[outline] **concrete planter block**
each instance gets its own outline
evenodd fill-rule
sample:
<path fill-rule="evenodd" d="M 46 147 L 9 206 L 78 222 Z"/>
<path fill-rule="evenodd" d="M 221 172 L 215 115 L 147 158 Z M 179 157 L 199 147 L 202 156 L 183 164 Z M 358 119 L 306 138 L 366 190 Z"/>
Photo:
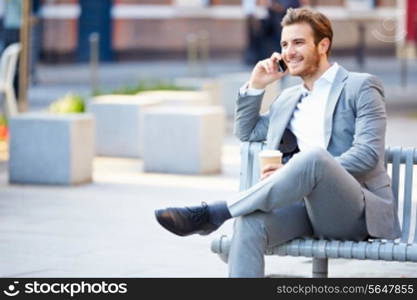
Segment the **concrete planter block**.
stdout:
<path fill-rule="evenodd" d="M 201 91 L 147 91 L 136 94 L 136 96 L 149 100 L 153 100 L 160 101 L 164 105 L 176 106 L 181 105 L 188 105 L 186 106 L 195 105 L 210 105 L 211 103 L 208 93 Z"/>
<path fill-rule="evenodd" d="M 92 165 L 94 153 L 94 117 L 89 114 L 68 114 L 28 113 L 15 116 L 10 121 L 9 173 L 9 179 L 11 183 L 34 184 L 53 184 L 66 185 L 92 182 Z"/>
<path fill-rule="evenodd" d="M 144 172 L 151 172 L 192 174 L 213 173 L 220 172 L 221 168 L 221 153 L 225 127 L 225 114 L 223 108 L 216 106 L 209 106 L 189 107 L 162 107 L 148 110 L 143 113 L 143 139 L 144 151 L 143 150 Z"/>
<path fill-rule="evenodd" d="M 212 78 L 187 77 L 186 77 L 180 77 L 174 79 L 174 84 L 181 87 L 188 88 L 192 88 L 206 92 L 208 94 L 210 105 L 222 105 L 221 100 L 220 85 L 219 80 Z"/>
<path fill-rule="evenodd" d="M 218 78 L 220 87 L 220 93 L 222 101 L 221 101 L 226 111 L 226 115 L 231 118 L 234 117 L 235 111 L 235 106 L 236 100 L 238 96 L 239 90 L 249 79 L 251 74 L 249 73 L 231 73 L 222 75 Z M 268 85 L 265 91 L 261 109 L 261 113 L 266 112 L 269 108 L 269 107 L 279 94 L 280 88 L 279 82 L 275 82 L 275 83 Z"/>
<path fill-rule="evenodd" d="M 187 89 L 190 88 L 190 89 L 194 89 L 201 90 L 204 85 L 208 82 L 212 81 L 212 79 L 210 78 L 196 77 L 177 77 L 173 79 L 173 83 L 177 86 Z"/>
<path fill-rule="evenodd" d="M 140 128 L 141 111 L 147 108 L 160 104 L 161 101 L 154 99 L 147 99 L 136 96 L 114 95 L 106 95 L 95 97 L 88 105 L 88 111 L 92 113 L 96 119 L 96 130 L 95 134 L 96 144 L 95 154 L 103 156 L 129 157 L 136 158 L 141 157 Z"/>

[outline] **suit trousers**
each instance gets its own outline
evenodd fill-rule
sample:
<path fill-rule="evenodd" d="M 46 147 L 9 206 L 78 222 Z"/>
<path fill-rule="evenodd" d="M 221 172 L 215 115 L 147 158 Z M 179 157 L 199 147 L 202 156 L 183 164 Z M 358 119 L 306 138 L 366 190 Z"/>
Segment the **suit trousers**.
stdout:
<path fill-rule="evenodd" d="M 247 190 L 239 193 L 233 199 L 229 199 L 228 204 L 231 215 L 236 218 L 234 226 L 234 232 L 228 260 L 230 277 L 264 277 L 264 254 L 267 248 L 277 246 L 295 238 L 304 237 L 313 237 L 344 240 L 365 240 L 369 235 L 366 228 L 364 195 L 361 186 L 355 178 L 345 170 L 333 156 L 325 150 L 320 148 L 314 148 L 296 154 L 280 169 L 267 178 L 259 182 Z"/>

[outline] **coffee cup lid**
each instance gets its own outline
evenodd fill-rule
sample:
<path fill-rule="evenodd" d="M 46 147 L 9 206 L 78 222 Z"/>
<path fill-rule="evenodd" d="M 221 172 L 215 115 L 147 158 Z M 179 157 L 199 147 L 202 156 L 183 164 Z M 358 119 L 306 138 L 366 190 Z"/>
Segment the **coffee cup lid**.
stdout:
<path fill-rule="evenodd" d="M 259 156 L 266 157 L 271 157 L 282 156 L 282 152 L 281 152 L 278 150 L 262 150 L 259 154 Z"/>

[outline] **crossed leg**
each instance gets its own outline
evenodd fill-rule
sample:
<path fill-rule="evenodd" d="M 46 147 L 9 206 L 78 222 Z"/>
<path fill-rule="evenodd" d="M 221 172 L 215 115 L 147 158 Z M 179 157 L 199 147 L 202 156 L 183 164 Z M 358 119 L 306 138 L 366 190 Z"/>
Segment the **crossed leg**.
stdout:
<path fill-rule="evenodd" d="M 368 236 L 364 214 L 364 198 L 360 184 L 325 150 L 319 148 L 297 154 L 282 168 L 266 179 L 256 184 L 246 191 L 239 193 L 234 199 L 230 199 L 229 209 L 232 216 L 237 217 L 234 229 L 234 235 L 229 256 L 229 275 L 233 277 L 258 277 L 264 274 L 264 255 L 266 248 L 286 242 L 294 238 L 311 235 L 324 238 L 362 240 Z"/>

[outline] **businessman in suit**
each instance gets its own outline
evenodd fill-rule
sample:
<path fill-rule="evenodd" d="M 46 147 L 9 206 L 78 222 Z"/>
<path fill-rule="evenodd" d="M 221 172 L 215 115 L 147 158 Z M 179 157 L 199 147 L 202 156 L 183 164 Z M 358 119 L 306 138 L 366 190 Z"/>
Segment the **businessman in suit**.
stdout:
<path fill-rule="evenodd" d="M 235 117 L 235 134 L 242 141 L 266 141 L 268 149 L 279 149 L 284 155 L 284 166 L 268 165 L 263 168 L 260 182 L 226 201 L 192 207 L 159 209 L 155 212 L 158 222 L 169 231 L 182 236 L 196 233 L 208 234 L 215 230 L 227 219 L 235 218 L 234 233 L 228 260 L 230 277 L 264 277 L 264 253 L 267 248 L 281 244 L 298 237 L 309 236 L 332 239 L 364 240 L 370 237 L 392 239 L 399 236 L 400 230 L 394 199 L 390 186 L 390 180 L 384 168 L 384 159 L 386 116 L 383 89 L 378 79 L 370 74 L 349 72 L 336 63 L 331 64 L 328 59 L 333 34 L 330 22 L 322 13 L 306 8 L 288 9 L 282 23 L 283 28 L 281 41 L 282 53 L 273 53 L 271 57 L 257 63 L 247 84 L 240 88 Z M 259 114 L 264 88 L 289 73 L 303 78 L 303 83 L 284 90 L 271 106 L 269 112 L 264 115 Z M 277 66 L 281 58 L 289 68 L 284 72 L 280 72 Z"/>

